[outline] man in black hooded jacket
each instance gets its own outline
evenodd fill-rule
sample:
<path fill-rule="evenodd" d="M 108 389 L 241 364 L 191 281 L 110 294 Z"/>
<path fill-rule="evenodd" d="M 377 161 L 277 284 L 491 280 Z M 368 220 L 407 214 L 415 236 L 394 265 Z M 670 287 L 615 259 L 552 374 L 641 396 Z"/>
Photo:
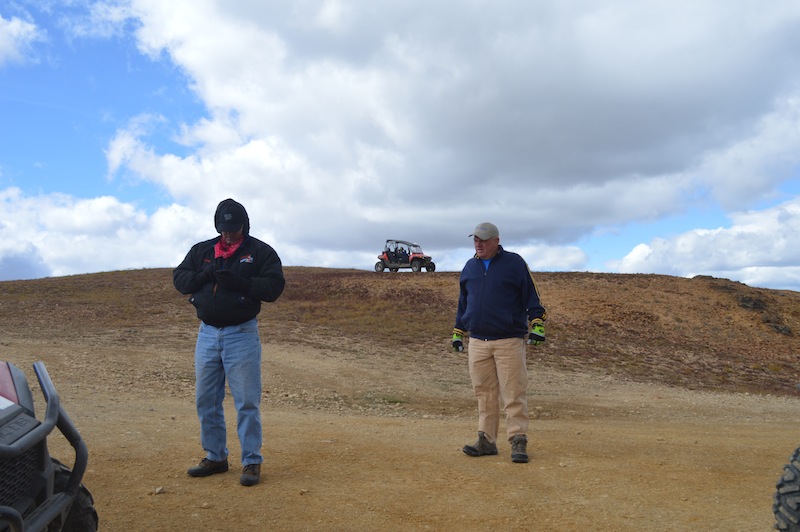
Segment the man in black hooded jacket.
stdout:
<path fill-rule="evenodd" d="M 241 448 L 242 475 L 239 482 L 247 487 L 260 482 L 262 434 L 260 411 L 261 392 L 261 348 L 257 319 L 262 301 L 273 302 L 282 294 L 285 284 L 280 258 L 271 246 L 251 236 L 249 218 L 244 206 L 230 198 L 218 204 L 214 218 L 215 227 L 220 236 L 194 245 L 181 263 L 173 272 L 173 284 L 178 291 L 189 296 L 201 321 L 195 350 L 196 404 L 201 430 L 201 442 L 206 454 L 199 464 L 187 470 L 190 476 L 203 477 L 228 471 L 228 453 L 223 405 L 226 379 L 231 391 L 237 413 L 237 430 Z"/>

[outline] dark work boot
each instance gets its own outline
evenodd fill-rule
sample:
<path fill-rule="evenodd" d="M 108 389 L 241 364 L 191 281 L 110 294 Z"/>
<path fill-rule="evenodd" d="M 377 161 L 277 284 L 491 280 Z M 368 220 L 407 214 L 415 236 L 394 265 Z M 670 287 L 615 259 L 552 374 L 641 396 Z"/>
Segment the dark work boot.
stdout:
<path fill-rule="evenodd" d="M 260 480 L 260 464 L 251 464 L 243 467 L 242 473 L 240 477 L 240 484 L 244 486 L 252 486 L 258 484 Z"/>
<path fill-rule="evenodd" d="M 228 471 L 228 462 L 227 458 L 221 461 L 214 461 L 204 458 L 198 465 L 188 469 L 189 476 L 196 477 L 204 477 L 219 473 L 222 473 Z"/>
<path fill-rule="evenodd" d="M 527 437 L 523 434 L 518 434 L 513 436 L 511 441 L 512 449 L 512 462 L 519 463 L 528 463 L 528 457 L 526 449 L 527 441 Z"/>
<path fill-rule="evenodd" d="M 486 437 L 484 432 L 480 431 L 478 433 L 478 441 L 473 445 L 465 445 L 462 450 L 466 454 L 469 456 L 476 457 L 488 455 L 497 455 L 498 453 L 497 447 L 495 443 L 491 443 Z"/>

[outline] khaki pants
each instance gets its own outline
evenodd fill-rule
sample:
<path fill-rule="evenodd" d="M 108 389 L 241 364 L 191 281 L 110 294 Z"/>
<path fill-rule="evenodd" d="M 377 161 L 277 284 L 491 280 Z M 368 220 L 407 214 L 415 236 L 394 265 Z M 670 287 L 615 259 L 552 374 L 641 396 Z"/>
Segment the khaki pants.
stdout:
<path fill-rule="evenodd" d="M 500 399 L 503 401 L 506 417 L 507 436 L 509 441 L 517 434 L 526 434 L 529 421 L 527 402 L 527 372 L 525 343 L 522 337 L 487 341 L 470 339 L 468 346 L 469 370 L 474 392 L 477 399 L 479 416 L 478 431 L 482 431 L 491 442 L 496 442 L 499 428 L 500 414 Z"/>

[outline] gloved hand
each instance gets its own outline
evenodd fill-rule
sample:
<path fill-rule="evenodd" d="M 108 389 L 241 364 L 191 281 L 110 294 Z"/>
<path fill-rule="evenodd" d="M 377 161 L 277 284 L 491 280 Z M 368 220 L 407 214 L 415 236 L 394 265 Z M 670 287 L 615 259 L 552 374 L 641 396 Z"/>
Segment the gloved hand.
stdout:
<path fill-rule="evenodd" d="M 546 339 L 545 336 L 544 324 L 540 321 L 533 321 L 531 324 L 531 328 L 529 334 L 527 343 L 531 345 L 538 345 L 544 343 Z"/>
<path fill-rule="evenodd" d="M 240 276 L 233 273 L 229 270 L 216 270 L 215 277 L 218 284 L 228 290 L 247 294 L 251 288 L 252 282 L 251 280 Z"/>
<path fill-rule="evenodd" d="M 197 283 L 201 286 L 206 284 L 214 279 L 214 265 L 212 261 L 203 267 L 201 271 L 197 273 L 196 279 Z"/>
<path fill-rule="evenodd" d="M 454 331 L 452 338 L 452 345 L 453 351 L 457 352 L 461 352 L 464 350 L 463 341 L 463 335 Z"/>

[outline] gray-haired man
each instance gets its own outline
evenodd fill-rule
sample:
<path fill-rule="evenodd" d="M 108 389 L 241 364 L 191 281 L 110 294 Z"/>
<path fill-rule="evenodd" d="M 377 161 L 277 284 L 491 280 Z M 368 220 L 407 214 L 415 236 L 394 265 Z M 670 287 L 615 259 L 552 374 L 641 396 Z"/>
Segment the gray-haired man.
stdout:
<path fill-rule="evenodd" d="M 472 234 L 476 255 L 465 264 L 460 277 L 460 292 L 452 342 L 454 351 L 463 351 L 463 337 L 469 334 L 468 353 L 469 370 L 474 392 L 478 402 L 478 439 L 475 445 L 464 445 L 463 452 L 470 456 L 496 455 L 500 415 L 500 399 L 505 406 L 507 436 L 512 448 L 512 462 L 527 463 L 527 432 L 529 421 L 527 402 L 527 375 L 525 337 L 531 345 L 545 341 L 544 324 L 546 315 L 530 270 L 522 257 L 501 248 L 498 227 L 486 221 L 477 226 Z"/>

